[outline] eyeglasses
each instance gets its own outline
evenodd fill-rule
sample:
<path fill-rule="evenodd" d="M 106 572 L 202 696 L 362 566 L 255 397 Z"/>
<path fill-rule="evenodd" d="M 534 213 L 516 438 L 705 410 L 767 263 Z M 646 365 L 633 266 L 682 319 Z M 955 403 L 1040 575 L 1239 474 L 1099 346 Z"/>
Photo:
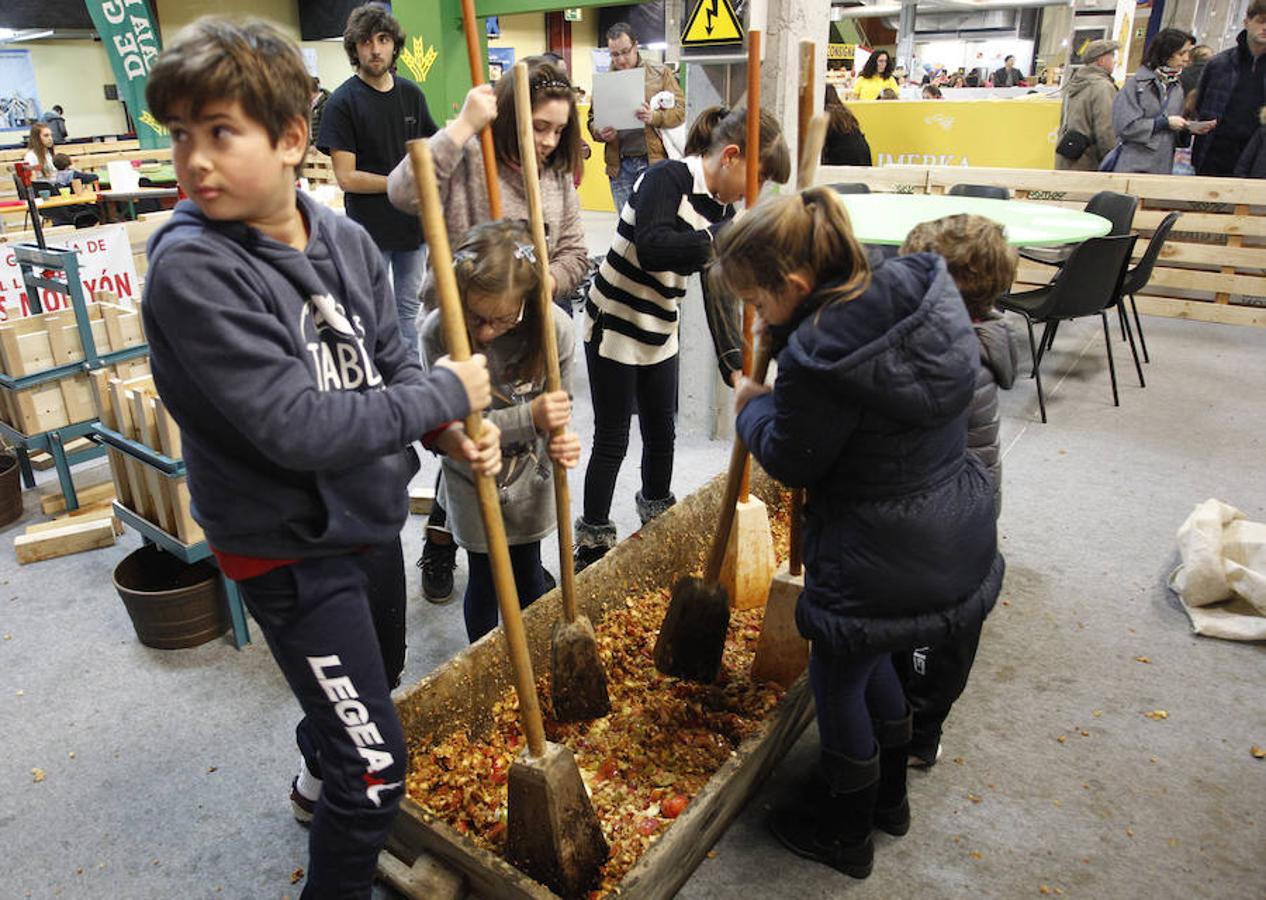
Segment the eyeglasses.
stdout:
<path fill-rule="evenodd" d="M 631 45 L 630 47 L 621 50 L 609 49 L 609 55 L 612 59 L 616 58 L 620 58 L 633 55 L 636 50 L 636 45 Z"/>
<path fill-rule="evenodd" d="M 487 317 L 476 315 L 470 309 L 465 309 L 465 317 L 469 330 L 474 331 L 485 327 L 500 331 L 504 331 L 514 327 L 521 323 L 525 315 L 526 303 L 526 296 L 521 301 L 517 314 L 513 316 Z"/>

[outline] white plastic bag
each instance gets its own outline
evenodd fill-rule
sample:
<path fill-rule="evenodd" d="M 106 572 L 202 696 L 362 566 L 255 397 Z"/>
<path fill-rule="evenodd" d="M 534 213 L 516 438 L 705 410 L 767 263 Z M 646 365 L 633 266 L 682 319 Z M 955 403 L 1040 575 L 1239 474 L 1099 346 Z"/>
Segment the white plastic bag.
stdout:
<path fill-rule="evenodd" d="M 687 138 L 687 130 L 684 121 L 682 124 L 671 128 L 660 128 L 656 130 L 661 139 L 668 159 L 676 160 L 683 157 Z M 652 96 L 648 104 L 652 110 L 659 110 L 675 108 L 676 103 L 676 96 L 670 91 L 662 91 Z"/>
<path fill-rule="evenodd" d="M 1234 640 L 1266 640 L 1266 524 L 1248 521 L 1239 510 L 1215 498 L 1198 505 L 1179 529 L 1177 535 L 1181 563 L 1170 576 L 1170 587 L 1180 596 L 1196 633 Z"/>

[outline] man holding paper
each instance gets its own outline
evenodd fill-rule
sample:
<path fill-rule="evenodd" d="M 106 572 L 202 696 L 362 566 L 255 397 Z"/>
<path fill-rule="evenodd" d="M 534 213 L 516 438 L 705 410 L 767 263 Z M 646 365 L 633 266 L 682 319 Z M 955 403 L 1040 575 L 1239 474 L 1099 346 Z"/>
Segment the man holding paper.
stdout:
<path fill-rule="evenodd" d="M 628 24 L 621 22 L 612 26 L 606 34 L 612 72 L 595 74 L 593 102 L 588 115 L 588 128 L 594 139 L 605 144 L 604 159 L 617 212 L 622 211 L 640 174 L 651 164 L 667 157 L 659 129 L 668 129 L 683 125 L 685 118 L 684 95 L 674 73 L 667 66 L 640 58 L 636 34 Z M 652 109 L 651 99 L 664 92 L 672 94 L 672 105 L 660 100 Z M 643 71 L 641 91 L 637 90 L 632 70 Z"/>

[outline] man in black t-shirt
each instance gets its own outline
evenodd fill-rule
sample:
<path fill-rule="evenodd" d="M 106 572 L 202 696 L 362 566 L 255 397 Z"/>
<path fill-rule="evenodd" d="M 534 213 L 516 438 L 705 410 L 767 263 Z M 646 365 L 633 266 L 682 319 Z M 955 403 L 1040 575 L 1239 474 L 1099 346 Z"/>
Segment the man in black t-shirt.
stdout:
<path fill-rule="evenodd" d="M 425 260 L 419 219 L 396 210 L 386 197 L 387 176 L 406 153 L 406 141 L 432 136 L 437 130 L 422 92 L 413 82 L 394 76 L 394 65 L 404 45 L 405 36 L 397 20 L 382 5 L 367 3 L 351 11 L 344 34 L 344 46 L 356 74 L 337 88 L 324 105 L 317 142 L 318 148 L 331 156 L 336 180 L 344 192 L 347 215 L 366 229 L 381 252 L 392 278 L 402 337 L 415 357 L 420 352 L 415 321 Z"/>

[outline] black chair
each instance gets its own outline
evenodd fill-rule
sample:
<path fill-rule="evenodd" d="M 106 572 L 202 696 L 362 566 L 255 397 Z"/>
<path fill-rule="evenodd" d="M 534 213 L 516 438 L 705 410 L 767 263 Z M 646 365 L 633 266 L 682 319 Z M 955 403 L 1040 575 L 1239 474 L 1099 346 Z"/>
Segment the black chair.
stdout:
<path fill-rule="evenodd" d="M 1121 291 L 1122 297 L 1117 305 L 1123 331 L 1127 330 L 1129 325 L 1124 308 L 1123 297 L 1128 294 L 1140 345 L 1145 363 L 1150 361 L 1134 295 L 1145 287 L 1150 280 L 1156 261 L 1168 235 L 1182 213 L 1172 212 L 1165 216 L 1154 232 L 1146 250 L 1137 264 L 1126 272 Z"/>
<path fill-rule="evenodd" d="M 1018 313 L 1025 318 L 1033 362 L 1031 375 L 1036 381 L 1042 423 L 1047 421 L 1040 371 L 1041 360 L 1053 337 L 1055 326 L 1061 321 L 1099 314 L 1103 323 L 1114 405 L 1120 406 L 1106 310 L 1119 302 L 1124 276 L 1137 236 L 1132 234 L 1088 239 L 1075 247 L 1057 279 L 1047 286 L 1035 290 L 1004 296 L 997 304 L 1001 309 Z M 1033 326 L 1035 322 L 1045 324 L 1041 344 L 1035 340 Z"/>
<path fill-rule="evenodd" d="M 864 183 L 836 183 L 828 186 L 839 194 L 867 194 L 871 193 L 869 186 Z"/>
<path fill-rule="evenodd" d="M 1127 235 L 1131 232 L 1133 220 L 1138 204 L 1138 197 L 1111 191 L 1101 191 L 1092 196 L 1084 208 L 1085 212 L 1099 215 L 1109 220 L 1111 224 L 1109 236 Z M 1054 266 L 1063 266 L 1073 249 L 1069 246 L 1062 247 L 1024 250 L 1019 254 L 1024 258 Z"/>
<path fill-rule="evenodd" d="M 1003 200 L 1011 200 L 1011 191 L 1003 186 L 968 184 L 955 184 L 948 189 L 947 194 L 953 196 L 961 196 L 978 197 Z"/>

